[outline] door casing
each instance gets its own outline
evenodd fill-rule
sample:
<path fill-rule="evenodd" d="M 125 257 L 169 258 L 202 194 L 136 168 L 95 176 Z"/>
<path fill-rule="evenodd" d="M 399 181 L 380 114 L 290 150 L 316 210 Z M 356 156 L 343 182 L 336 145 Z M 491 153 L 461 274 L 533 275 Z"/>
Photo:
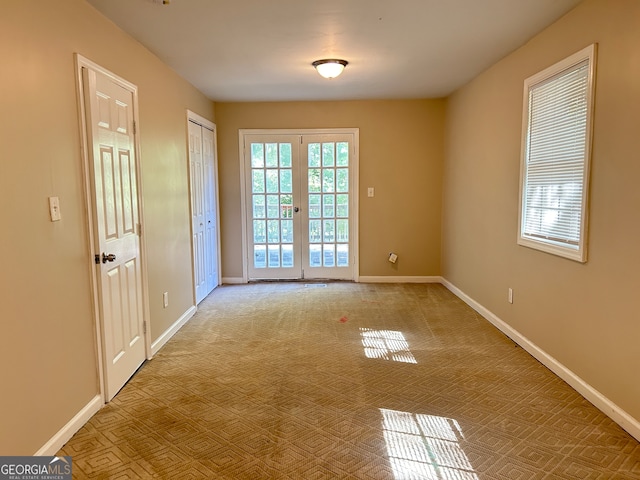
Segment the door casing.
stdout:
<path fill-rule="evenodd" d="M 359 241 L 358 237 L 359 221 L 359 128 L 328 128 L 326 129 L 239 129 L 239 154 L 241 181 L 241 209 L 243 268 L 243 283 L 248 283 L 249 279 L 248 254 L 249 248 L 247 223 L 246 186 L 246 175 L 244 150 L 245 146 L 245 136 L 250 135 L 296 135 L 300 136 L 311 135 L 353 134 L 354 148 L 353 162 L 350 166 L 350 174 L 353 178 L 353 195 L 349 201 L 353 202 L 352 219 L 353 231 L 351 232 L 353 249 L 353 281 L 359 282 Z"/>
<path fill-rule="evenodd" d="M 93 183 L 91 165 L 92 140 L 88 135 L 88 129 L 86 111 L 86 94 L 83 76 L 83 69 L 93 70 L 106 76 L 133 92 L 134 112 L 133 112 L 135 124 L 139 126 L 138 109 L 138 98 L 137 87 L 81 55 L 75 53 L 77 100 L 80 132 L 85 206 L 88 240 L 86 255 L 92 295 L 93 317 L 95 333 L 95 343 L 100 395 L 103 402 L 106 402 L 105 370 L 107 367 L 104 362 L 103 351 L 103 329 L 100 313 L 101 295 L 94 260 L 94 251 L 96 243 L 93 197 Z M 140 236 L 140 246 L 142 285 L 142 302 L 145 348 L 145 355 L 147 360 L 151 359 L 151 343 L 149 323 L 150 314 L 148 298 L 148 283 L 146 245 L 143 227 Z M 136 173 L 138 181 L 137 190 L 137 195 L 139 214 L 139 224 L 144 226 L 144 210 L 140 163 L 140 148 L 138 135 L 134 135 L 134 147 L 136 158 Z"/>

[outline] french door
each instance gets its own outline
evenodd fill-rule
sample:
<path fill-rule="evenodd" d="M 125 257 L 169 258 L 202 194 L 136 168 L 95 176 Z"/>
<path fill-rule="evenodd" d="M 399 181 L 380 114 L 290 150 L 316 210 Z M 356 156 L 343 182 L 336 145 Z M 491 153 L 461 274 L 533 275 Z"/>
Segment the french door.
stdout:
<path fill-rule="evenodd" d="M 246 272 L 247 280 L 272 279 L 341 279 L 354 280 L 357 269 L 357 202 L 357 130 L 304 133 L 255 133 L 244 129 L 241 133 L 243 149 Z"/>

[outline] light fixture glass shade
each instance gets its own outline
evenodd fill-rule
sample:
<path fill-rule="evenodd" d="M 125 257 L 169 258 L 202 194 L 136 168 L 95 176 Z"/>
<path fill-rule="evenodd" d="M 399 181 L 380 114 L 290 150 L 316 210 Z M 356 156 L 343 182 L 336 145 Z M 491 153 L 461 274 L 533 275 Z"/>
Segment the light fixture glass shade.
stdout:
<path fill-rule="evenodd" d="M 312 64 L 316 69 L 321 76 L 325 78 L 334 78 L 340 75 L 348 63 L 347 61 L 338 59 L 325 59 L 314 61 Z"/>

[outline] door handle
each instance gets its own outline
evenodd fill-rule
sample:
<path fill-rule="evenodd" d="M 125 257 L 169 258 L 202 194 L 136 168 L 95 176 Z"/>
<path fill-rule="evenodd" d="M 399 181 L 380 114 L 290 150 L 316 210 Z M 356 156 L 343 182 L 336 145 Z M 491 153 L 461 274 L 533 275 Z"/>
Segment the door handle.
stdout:
<path fill-rule="evenodd" d="M 104 265 L 107 261 L 112 262 L 116 260 L 116 255 L 114 254 L 110 254 L 106 255 L 103 251 L 102 256 L 102 262 Z"/>

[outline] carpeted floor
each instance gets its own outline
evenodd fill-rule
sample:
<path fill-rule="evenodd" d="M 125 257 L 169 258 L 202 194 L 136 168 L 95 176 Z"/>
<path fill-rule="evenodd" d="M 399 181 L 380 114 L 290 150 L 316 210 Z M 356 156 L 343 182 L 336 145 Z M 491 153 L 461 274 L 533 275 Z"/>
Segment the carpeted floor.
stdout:
<path fill-rule="evenodd" d="M 516 345 L 441 285 L 328 283 L 324 286 L 299 283 L 263 283 L 220 287 L 200 304 L 198 313 L 151 361 L 146 363 L 109 405 L 96 414 L 58 453 L 73 456 L 74 478 L 255 479 L 415 479 L 444 480 L 533 479 L 640 479 L 640 444 L 551 372 Z"/>

